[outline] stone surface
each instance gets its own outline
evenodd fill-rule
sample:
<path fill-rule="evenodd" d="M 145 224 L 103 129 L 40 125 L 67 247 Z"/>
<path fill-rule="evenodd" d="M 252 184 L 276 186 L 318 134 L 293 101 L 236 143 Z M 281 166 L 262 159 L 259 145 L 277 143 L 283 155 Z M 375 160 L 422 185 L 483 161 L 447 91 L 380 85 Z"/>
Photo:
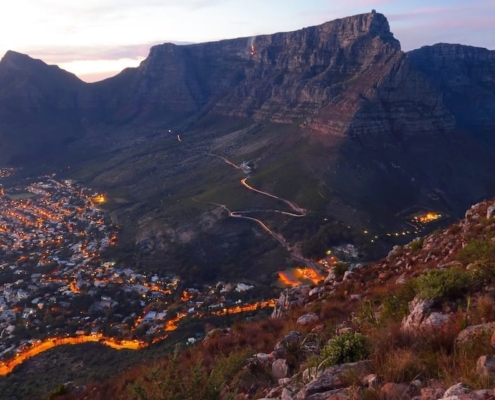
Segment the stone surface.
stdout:
<path fill-rule="evenodd" d="M 481 375 L 486 377 L 495 378 L 495 356 L 486 355 L 485 356 L 481 356 L 477 361 L 476 366 L 477 373 Z"/>
<path fill-rule="evenodd" d="M 411 386 L 404 384 L 393 383 L 389 382 L 382 386 L 380 392 L 382 400 L 404 400 L 411 399 Z"/>
<path fill-rule="evenodd" d="M 343 379 L 346 373 L 352 371 L 359 377 L 363 377 L 370 372 L 372 365 L 371 361 L 360 361 L 360 362 L 337 365 L 328 368 L 323 371 L 314 379 L 305 386 L 301 392 L 302 392 L 307 396 L 317 393 L 321 393 L 336 389 L 344 388 L 345 384 Z"/>
<path fill-rule="evenodd" d="M 482 336 L 491 337 L 494 332 L 494 323 L 486 323 L 482 324 L 470 326 L 462 330 L 458 335 L 456 339 L 456 344 L 458 345 L 470 342 L 474 340 L 480 339 Z"/>
<path fill-rule="evenodd" d="M 466 384 L 461 382 L 454 385 L 450 387 L 446 390 L 444 394 L 444 398 L 446 398 L 452 396 L 465 394 L 470 392 L 471 390 Z"/>
<path fill-rule="evenodd" d="M 288 353 L 288 349 L 293 346 L 297 346 L 302 340 L 303 336 L 302 334 L 296 331 L 291 331 L 286 335 L 275 345 L 274 349 L 273 354 L 276 359 L 285 358 Z"/>
<path fill-rule="evenodd" d="M 446 389 L 438 388 L 432 388 L 428 387 L 426 388 L 422 388 L 421 391 L 421 400 L 435 400 L 440 399 L 444 396 L 445 390 Z"/>
<path fill-rule="evenodd" d="M 416 298 L 411 302 L 409 304 L 409 308 L 410 314 L 403 319 L 401 327 L 403 330 L 412 332 L 420 330 L 421 325 L 425 319 L 428 312 L 433 304 L 433 300 L 424 300 Z"/>
<path fill-rule="evenodd" d="M 440 328 L 448 323 L 450 319 L 449 315 L 438 312 L 433 312 L 422 322 L 421 326 L 421 329 L 436 329 Z"/>
<path fill-rule="evenodd" d="M 319 318 L 318 317 L 315 313 L 309 313 L 301 316 L 297 319 L 297 324 L 306 325 L 307 325 L 318 322 Z"/>
<path fill-rule="evenodd" d="M 273 362 L 272 367 L 272 374 L 275 379 L 278 380 L 282 379 L 287 377 L 289 372 L 289 367 L 286 360 L 284 359 L 278 359 Z"/>

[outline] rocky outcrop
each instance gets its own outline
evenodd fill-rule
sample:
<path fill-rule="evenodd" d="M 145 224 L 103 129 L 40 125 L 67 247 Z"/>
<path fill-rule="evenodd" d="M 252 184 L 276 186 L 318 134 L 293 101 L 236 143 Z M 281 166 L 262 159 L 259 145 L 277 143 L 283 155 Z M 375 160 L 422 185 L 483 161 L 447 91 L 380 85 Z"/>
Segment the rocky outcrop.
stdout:
<path fill-rule="evenodd" d="M 311 290 L 310 286 L 304 285 L 300 285 L 296 287 L 283 290 L 280 295 L 278 300 L 276 302 L 274 309 L 272 313 L 272 318 L 280 318 L 286 314 L 284 313 L 292 307 L 297 307 L 303 305 L 309 301 L 309 294 Z"/>

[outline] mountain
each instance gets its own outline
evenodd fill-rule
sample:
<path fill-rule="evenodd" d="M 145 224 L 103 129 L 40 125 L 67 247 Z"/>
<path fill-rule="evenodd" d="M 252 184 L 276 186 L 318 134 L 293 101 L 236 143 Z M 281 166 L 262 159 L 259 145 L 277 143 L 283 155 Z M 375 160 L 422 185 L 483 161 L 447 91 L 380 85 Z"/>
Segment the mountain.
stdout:
<path fill-rule="evenodd" d="M 226 274 L 241 274 L 263 270 L 268 274 L 287 260 L 291 248 L 293 260 L 301 260 L 293 251 L 300 245 L 310 248 L 311 238 L 319 238 L 322 247 L 328 239 L 328 230 L 342 230 L 327 226 L 333 219 L 357 229 L 349 239 L 366 247 L 372 246 L 369 239 L 355 232 L 370 231 L 381 238 L 390 232 L 410 230 L 402 212 L 410 207 L 432 209 L 455 218 L 470 204 L 495 193 L 493 128 L 494 88 L 494 51 L 458 45 L 438 45 L 404 53 L 391 32 L 386 17 L 373 11 L 292 32 L 181 46 L 171 44 L 155 45 L 140 66 L 103 81 L 88 85 L 60 69 L 9 51 L 0 62 L 0 162 L 24 166 L 26 171 L 58 171 L 109 193 L 108 209 L 123 228 L 122 242 L 137 245 L 143 253 L 133 263 L 163 265 L 188 271 L 202 270 L 209 279 Z M 290 202 L 308 212 L 300 218 L 279 213 L 289 211 L 286 204 L 248 189 L 239 182 L 245 176 L 238 167 L 245 161 L 250 169 L 248 180 L 250 186 Z M 286 240 L 266 240 L 266 233 L 254 222 L 231 217 L 222 206 L 234 211 L 248 211 Z M 312 249 L 306 255 L 315 255 L 323 249 Z"/>

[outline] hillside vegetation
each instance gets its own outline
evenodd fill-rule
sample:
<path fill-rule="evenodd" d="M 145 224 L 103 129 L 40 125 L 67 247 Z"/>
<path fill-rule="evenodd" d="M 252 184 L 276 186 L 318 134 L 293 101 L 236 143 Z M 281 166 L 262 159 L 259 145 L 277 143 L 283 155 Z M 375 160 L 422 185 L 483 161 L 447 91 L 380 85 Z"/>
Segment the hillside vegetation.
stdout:
<path fill-rule="evenodd" d="M 331 270 L 326 280 L 316 287 L 300 286 L 283 292 L 273 313 L 279 318 L 237 324 L 228 329 L 209 329 L 206 338 L 196 346 L 177 350 L 166 359 L 136 368 L 102 384 L 91 384 L 67 394 L 50 397 L 60 399 L 122 399 L 157 400 L 180 399 L 384 399 L 492 399 L 495 373 L 494 339 L 495 315 L 495 202 L 487 201 L 476 205 L 466 212 L 465 219 L 443 230 L 393 250 L 386 258 L 376 263 L 352 269 L 337 275 Z"/>

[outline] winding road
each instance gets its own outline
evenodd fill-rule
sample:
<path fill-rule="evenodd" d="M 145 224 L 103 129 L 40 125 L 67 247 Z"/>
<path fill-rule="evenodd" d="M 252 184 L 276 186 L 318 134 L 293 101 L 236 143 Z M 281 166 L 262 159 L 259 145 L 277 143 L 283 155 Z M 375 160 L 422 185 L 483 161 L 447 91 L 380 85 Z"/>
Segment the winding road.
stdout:
<path fill-rule="evenodd" d="M 296 261 L 301 262 L 312 268 L 317 268 L 317 264 L 312 261 L 305 258 L 301 255 L 297 253 L 295 249 L 291 247 L 282 235 L 271 230 L 264 222 L 259 219 L 248 216 L 242 215 L 243 214 L 258 212 L 272 212 L 299 218 L 307 215 L 309 211 L 286 199 L 281 198 L 268 192 L 262 191 L 253 187 L 247 183 L 247 177 L 240 181 L 241 185 L 247 189 L 259 194 L 281 201 L 288 205 L 294 212 L 290 212 L 278 210 L 255 210 L 231 211 L 225 204 L 209 203 L 225 210 L 229 213 L 229 217 L 250 220 L 255 222 L 264 230 L 268 233 L 276 240 L 290 253 L 292 258 Z M 236 169 L 243 170 L 240 166 L 222 156 L 211 153 L 205 153 L 208 155 L 222 159 L 223 161 Z"/>

